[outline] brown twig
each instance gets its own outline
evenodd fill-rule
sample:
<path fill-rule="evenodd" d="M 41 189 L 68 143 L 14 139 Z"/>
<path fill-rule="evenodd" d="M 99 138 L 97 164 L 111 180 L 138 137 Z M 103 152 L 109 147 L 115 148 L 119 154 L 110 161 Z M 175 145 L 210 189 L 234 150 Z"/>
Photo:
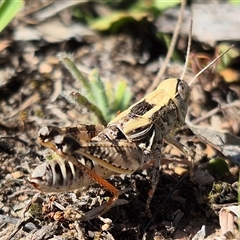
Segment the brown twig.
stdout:
<path fill-rule="evenodd" d="M 19 221 L 16 225 L 15 228 L 7 238 L 6 240 L 11 240 L 22 227 L 24 225 L 32 220 L 32 217 L 28 216 L 26 217 L 25 215 L 27 211 L 28 211 L 32 204 L 38 197 L 40 195 L 38 192 L 37 195 L 36 193 L 26 206 L 23 212 L 23 215 Z"/>
<path fill-rule="evenodd" d="M 41 99 L 41 95 L 40 97 L 39 93 L 35 92 L 37 93 L 35 93 L 23 102 L 19 108 L 13 111 L 12 112 L 7 118 L 4 119 L 6 120 L 13 117 L 19 113 L 19 112 L 24 110 Z"/>
<path fill-rule="evenodd" d="M 192 124 L 196 125 L 197 124 L 207 119 L 208 118 L 209 118 L 218 112 L 225 109 L 233 107 L 239 107 L 240 105 L 240 100 L 237 100 L 233 102 L 232 103 L 220 105 L 203 116 L 196 119 L 192 121 Z"/>

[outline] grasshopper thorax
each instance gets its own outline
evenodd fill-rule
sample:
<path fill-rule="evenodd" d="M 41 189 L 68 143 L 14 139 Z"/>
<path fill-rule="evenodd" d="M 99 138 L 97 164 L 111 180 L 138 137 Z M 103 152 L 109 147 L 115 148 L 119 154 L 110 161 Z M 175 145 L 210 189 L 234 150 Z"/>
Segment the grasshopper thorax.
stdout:
<path fill-rule="evenodd" d="M 168 96 L 172 99 L 173 99 L 179 95 L 182 99 L 184 101 L 188 102 L 189 98 L 189 89 L 188 84 L 184 81 L 180 79 L 175 78 L 171 78 L 171 79 L 166 80 L 161 83 L 158 87 L 157 90 L 164 90 Z"/>
<path fill-rule="evenodd" d="M 180 122 L 180 123 L 184 123 L 186 114 L 187 114 L 188 102 L 190 94 L 190 89 L 187 83 L 183 80 L 175 78 L 172 78 L 164 81 L 158 86 L 157 91 L 164 91 L 174 103 L 176 106 L 178 113 L 178 118 Z"/>

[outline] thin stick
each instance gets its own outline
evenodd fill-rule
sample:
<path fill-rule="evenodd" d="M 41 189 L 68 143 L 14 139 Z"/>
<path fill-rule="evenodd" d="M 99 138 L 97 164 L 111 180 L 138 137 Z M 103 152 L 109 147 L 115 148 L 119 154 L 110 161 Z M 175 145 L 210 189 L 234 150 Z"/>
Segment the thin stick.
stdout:
<path fill-rule="evenodd" d="M 218 112 L 221 112 L 219 111 L 234 107 L 240 107 L 240 100 L 237 100 L 233 102 L 228 104 L 223 104 L 218 106 L 214 109 L 205 114 L 205 115 L 195 119 L 191 122 L 191 124 L 196 125 L 205 120 L 209 118 Z"/>
<path fill-rule="evenodd" d="M 188 40 L 187 51 L 185 63 L 182 74 L 181 75 L 180 79 L 183 80 L 186 72 L 189 60 L 190 53 L 191 49 L 192 35 L 193 20 L 191 18 L 190 27 Z"/>
<path fill-rule="evenodd" d="M 180 13 L 178 17 L 178 21 L 175 29 L 174 32 L 171 43 L 169 48 L 164 62 L 162 66 L 154 80 L 152 84 L 149 88 L 147 92 L 148 93 L 152 92 L 159 84 L 160 83 L 164 73 L 166 69 L 172 55 L 174 50 L 177 39 L 180 29 L 182 23 L 184 8 L 185 10 L 186 0 L 182 0 L 181 4 Z"/>

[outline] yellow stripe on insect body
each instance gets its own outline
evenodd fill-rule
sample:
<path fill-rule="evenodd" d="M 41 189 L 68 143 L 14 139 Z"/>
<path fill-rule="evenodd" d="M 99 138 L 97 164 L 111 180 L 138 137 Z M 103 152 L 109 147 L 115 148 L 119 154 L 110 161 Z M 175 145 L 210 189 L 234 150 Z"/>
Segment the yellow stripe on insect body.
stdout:
<path fill-rule="evenodd" d="M 107 127 L 115 125 L 122 131 L 125 135 L 127 139 L 133 141 L 141 136 L 141 140 L 145 134 L 146 136 L 153 126 L 157 132 L 163 137 L 168 134 L 178 127 L 184 124 L 185 117 L 187 112 L 187 105 L 189 97 L 189 88 L 186 82 L 179 79 L 173 78 L 164 81 L 159 85 L 157 89 L 133 105 L 128 109 L 120 114 L 109 123 Z"/>

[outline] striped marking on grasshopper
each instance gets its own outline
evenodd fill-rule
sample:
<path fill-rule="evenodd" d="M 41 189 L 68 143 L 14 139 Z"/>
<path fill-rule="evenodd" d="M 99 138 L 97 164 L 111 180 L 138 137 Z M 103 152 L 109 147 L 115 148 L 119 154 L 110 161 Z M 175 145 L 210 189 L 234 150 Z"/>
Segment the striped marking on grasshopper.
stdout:
<path fill-rule="evenodd" d="M 37 189 L 44 192 L 62 192 L 67 190 L 71 190 L 88 185 L 94 184 L 95 182 L 88 174 L 87 176 L 85 167 L 91 171 L 92 169 L 100 175 L 108 177 L 111 175 L 108 170 L 101 167 L 97 167 L 91 160 L 82 156 L 78 156 L 72 157 L 72 161 L 66 160 L 59 148 L 64 147 L 63 142 L 64 138 L 66 144 L 72 147 L 78 145 L 78 142 L 83 140 L 88 143 L 93 137 L 98 135 L 105 127 L 101 125 L 79 125 L 75 127 L 70 127 L 60 128 L 53 126 L 45 126 L 40 129 L 38 139 L 39 143 L 47 148 L 47 151 L 44 151 L 45 162 L 35 168 L 28 180 Z M 61 147 L 59 142 L 59 141 L 61 141 Z"/>
<path fill-rule="evenodd" d="M 86 134 L 88 126 L 81 125 L 80 128 L 59 128 L 51 126 L 40 128 L 38 141 L 44 146 L 49 148 L 56 155 L 51 155 L 52 159 L 39 165 L 32 173 L 28 180 L 37 189 L 44 192 L 61 192 L 78 188 L 90 185 L 94 183 L 98 183 L 110 191 L 113 196 L 107 203 L 105 207 L 95 214 L 102 214 L 109 210 L 117 200 L 121 192 L 104 179 L 112 175 L 121 174 L 131 174 L 146 162 L 148 161 L 148 157 L 140 151 L 137 145 L 125 139 L 122 139 L 118 129 L 108 128 L 98 133 L 91 127 L 96 136 L 90 139 Z M 83 130 L 77 134 L 79 129 Z M 78 139 L 73 137 L 78 135 Z"/>

